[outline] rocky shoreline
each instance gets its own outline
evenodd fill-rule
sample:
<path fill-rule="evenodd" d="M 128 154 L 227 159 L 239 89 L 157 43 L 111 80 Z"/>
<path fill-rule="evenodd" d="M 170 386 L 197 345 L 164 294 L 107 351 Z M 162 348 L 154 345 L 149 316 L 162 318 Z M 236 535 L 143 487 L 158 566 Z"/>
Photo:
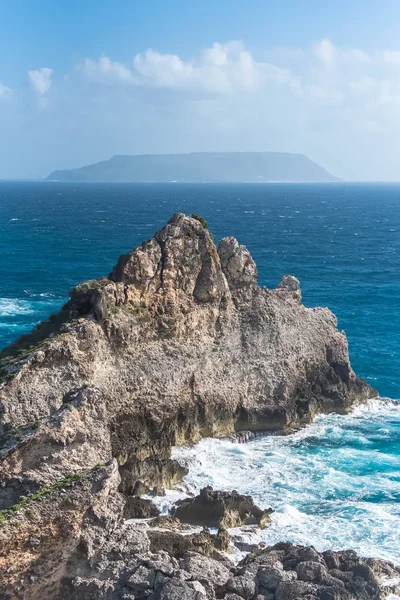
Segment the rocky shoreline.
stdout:
<path fill-rule="evenodd" d="M 167 598 L 271 600 L 289 598 L 382 598 L 382 577 L 394 581 L 399 574 L 395 567 L 382 561 L 361 560 L 353 552 L 325 553 L 286 544 L 260 549 L 237 567 L 226 558 L 232 543 L 226 529 L 240 522 L 268 526 L 268 514 L 254 506 L 250 498 L 204 489 L 199 498 L 177 505 L 175 519 L 159 518 L 150 501 L 140 497 L 146 493 L 161 494 L 183 478 L 188 471 L 171 458 L 171 448 L 210 436 L 232 436 L 232 441 L 243 442 L 257 435 L 291 431 L 308 423 L 320 412 L 348 412 L 352 406 L 373 396 L 374 391 L 354 374 L 350 366 L 345 335 L 337 330 L 337 321 L 328 309 L 308 309 L 302 305 L 299 281 L 286 275 L 275 290 L 258 287 L 256 266 L 248 251 L 233 238 L 223 238 L 217 248 L 203 221 L 177 213 L 163 229 L 131 253 L 121 256 L 109 277 L 81 284 L 71 291 L 69 303 L 56 315 L 0 353 L 0 598 L 7 600 L 63 600 Z M 207 527 L 195 533 L 186 531 L 177 518 Z M 208 531 L 218 522 L 218 534 Z"/>

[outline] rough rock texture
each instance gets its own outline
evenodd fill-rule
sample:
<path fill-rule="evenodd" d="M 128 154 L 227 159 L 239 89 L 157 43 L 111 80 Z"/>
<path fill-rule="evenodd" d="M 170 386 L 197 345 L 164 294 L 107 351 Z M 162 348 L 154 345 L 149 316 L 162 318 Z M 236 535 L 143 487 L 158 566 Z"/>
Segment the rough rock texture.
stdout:
<path fill-rule="evenodd" d="M 158 489 L 179 481 L 187 471 L 169 459 L 171 445 L 194 441 L 204 436 L 228 434 L 236 431 L 262 431 L 275 430 L 308 422 L 320 411 L 347 411 L 351 405 L 372 395 L 370 386 L 356 377 L 349 364 L 346 337 L 336 329 L 336 319 L 328 309 L 309 309 L 300 304 L 300 291 L 296 278 L 285 276 L 276 291 L 257 286 L 257 269 L 247 249 L 232 238 L 224 238 L 217 249 L 210 236 L 199 221 L 177 213 L 162 230 L 136 250 L 121 257 L 109 278 L 86 282 L 71 290 L 71 299 L 61 312 L 0 354 L 0 430 L 6 450 L 2 462 L 1 508 L 28 492 L 67 473 L 88 468 L 116 457 L 120 465 L 123 492 L 134 493 L 138 482 Z"/>
<path fill-rule="evenodd" d="M 267 510 L 263 510 L 257 507 L 250 496 L 245 496 L 240 494 L 235 491 L 229 492 L 214 491 L 210 486 L 202 489 L 199 495 L 194 498 L 183 499 L 179 501 L 174 505 L 173 516 L 177 517 L 180 521 L 197 525 L 201 525 L 215 527 L 230 528 L 239 527 L 243 525 L 255 524 L 264 529 L 270 521 L 269 515 L 274 511 L 271 509 Z"/>
<path fill-rule="evenodd" d="M 85 282 L 70 291 L 71 299 L 60 312 L 0 353 L 0 435 L 1 439 L 0 520 L 5 522 L 0 532 L 0 597 L 24 600 L 71 598 L 131 598 L 138 593 L 118 587 L 128 571 L 131 578 L 137 555 L 150 551 L 151 537 L 136 525 L 122 525 L 126 495 L 137 494 L 139 489 L 160 489 L 178 482 L 188 471 L 170 459 L 171 445 L 195 441 L 204 436 L 231 434 L 236 431 L 263 432 L 301 426 L 322 411 L 345 411 L 373 394 L 369 385 L 357 378 L 350 367 L 345 334 L 338 332 L 336 319 L 329 310 L 304 308 L 297 279 L 285 275 L 277 290 L 268 290 L 257 285 L 257 269 L 247 249 L 232 238 L 224 238 L 217 247 L 200 222 L 177 213 L 163 229 L 138 249 L 121 257 L 108 278 Z M 187 583 L 188 597 L 202 598 L 202 589 Z M 64 483 L 71 488 L 71 501 L 60 500 Z M 102 482 L 96 479 L 112 458 Z M 71 474 L 82 474 L 82 481 L 70 481 Z M 159 587 L 155 597 L 171 597 Z M 148 585 L 164 583 L 149 576 Z M 94 564 L 102 576 L 94 574 Z"/>
<path fill-rule="evenodd" d="M 193 547 L 184 547 L 184 540 L 191 536 L 177 525 L 176 529 L 152 529 L 152 523 L 123 522 L 123 496 L 118 492 L 119 476 L 116 460 L 103 467 L 93 470 L 84 478 L 71 484 L 68 488 L 55 491 L 17 511 L 12 522 L 7 522 L 0 530 L 0 596 L 2 600 L 155 600 L 159 599 L 196 600 L 295 600 L 299 598 L 310 600 L 377 600 L 399 591 L 400 570 L 385 561 L 360 558 L 352 551 L 318 553 L 314 548 L 283 543 L 256 551 L 236 566 L 215 549 L 211 556 L 199 553 L 211 548 L 209 531 L 207 543 L 193 551 Z M 162 531 L 165 543 L 169 536 L 174 542 L 167 544 L 169 551 L 157 546 L 152 536 Z M 177 536 L 181 538 L 183 544 L 175 546 Z"/>
<path fill-rule="evenodd" d="M 126 501 L 124 513 L 124 518 L 128 520 L 131 519 L 146 519 L 159 516 L 160 512 L 157 507 L 151 500 L 134 496 L 127 496 Z"/>

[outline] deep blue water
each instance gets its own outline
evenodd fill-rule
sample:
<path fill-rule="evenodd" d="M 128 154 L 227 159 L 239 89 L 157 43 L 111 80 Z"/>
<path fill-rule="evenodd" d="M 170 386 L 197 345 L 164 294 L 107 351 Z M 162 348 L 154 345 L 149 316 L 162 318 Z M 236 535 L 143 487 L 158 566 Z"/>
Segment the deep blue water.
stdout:
<path fill-rule="evenodd" d="M 249 248 L 259 268 L 260 283 L 274 288 L 283 274 L 290 273 L 300 278 L 305 304 L 309 306 L 328 306 L 339 317 L 339 326 L 347 332 L 353 367 L 358 374 L 368 379 L 383 396 L 400 398 L 400 185 L 382 184 L 248 184 L 244 185 L 180 184 L 87 184 L 40 182 L 0 182 L 0 349 L 55 310 L 65 301 L 69 289 L 82 280 L 108 274 L 120 254 L 134 248 L 164 224 L 174 212 L 199 213 L 205 217 L 216 238 L 232 235 Z"/>
<path fill-rule="evenodd" d="M 380 395 L 400 399 L 400 185 L 380 184 L 271 184 L 265 185 L 99 184 L 0 182 L 0 349 L 56 310 L 66 301 L 68 290 L 80 281 L 108 274 L 121 253 L 131 250 L 164 224 L 175 211 L 203 214 L 217 239 L 231 234 L 249 248 L 259 268 L 260 283 L 274 288 L 284 273 L 294 274 L 301 280 L 304 303 L 308 306 L 326 305 L 338 315 L 339 325 L 347 334 L 353 368 L 379 391 Z M 222 440 L 205 440 L 194 448 L 176 450 L 177 458 L 191 462 L 188 484 L 197 488 L 209 482 L 218 488 L 234 488 L 253 495 L 259 504 L 276 507 L 273 526 L 261 534 L 267 542 L 282 539 L 312 543 L 321 548 L 354 547 L 362 553 L 400 561 L 400 408 L 378 403 L 347 417 L 321 415 L 314 424 L 298 434 L 284 438 L 264 438 L 239 447 Z"/>

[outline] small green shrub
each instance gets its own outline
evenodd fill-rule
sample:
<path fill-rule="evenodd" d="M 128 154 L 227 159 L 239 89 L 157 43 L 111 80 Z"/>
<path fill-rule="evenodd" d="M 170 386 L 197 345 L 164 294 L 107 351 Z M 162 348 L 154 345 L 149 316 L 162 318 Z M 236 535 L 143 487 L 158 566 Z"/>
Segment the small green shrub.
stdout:
<path fill-rule="evenodd" d="M 105 278 L 99 278 L 101 279 L 93 280 L 88 280 L 83 282 L 79 284 L 73 288 L 72 293 L 84 294 L 88 292 L 90 290 L 101 289 L 105 284 L 108 280 Z"/>
<path fill-rule="evenodd" d="M 201 216 L 193 213 L 190 217 L 200 222 L 204 229 L 208 230 L 208 224 L 206 220 Z"/>

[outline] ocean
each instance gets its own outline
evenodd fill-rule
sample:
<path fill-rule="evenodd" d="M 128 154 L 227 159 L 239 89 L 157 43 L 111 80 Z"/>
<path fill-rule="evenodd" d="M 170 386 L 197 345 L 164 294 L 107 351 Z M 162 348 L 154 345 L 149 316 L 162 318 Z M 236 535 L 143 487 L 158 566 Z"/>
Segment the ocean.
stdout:
<path fill-rule="evenodd" d="M 337 315 L 340 329 L 346 330 L 352 365 L 358 375 L 368 380 L 383 398 L 400 399 L 400 185 L 396 184 L 157 184 L 95 184 L 43 182 L 0 182 L 0 349 L 62 306 L 70 288 L 83 280 L 108 274 L 120 254 L 131 250 L 163 226 L 175 211 L 204 215 L 216 240 L 231 234 L 248 247 L 258 266 L 260 284 L 275 287 L 286 272 L 300 279 L 305 306 L 327 306 Z M 238 446 L 224 440 L 204 440 L 194 447 L 174 450 L 176 457 L 192 466 L 186 482 L 192 492 L 209 483 L 219 489 L 234 489 L 251 494 L 259 505 L 275 508 L 272 527 L 256 534 L 267 543 L 282 540 L 313 544 L 319 549 L 353 547 L 362 554 L 400 561 L 400 406 L 387 401 L 358 408 L 349 416 L 319 416 L 315 423 L 292 436 L 263 438 Z M 162 501 L 166 505 L 177 495 L 177 491 Z"/>

